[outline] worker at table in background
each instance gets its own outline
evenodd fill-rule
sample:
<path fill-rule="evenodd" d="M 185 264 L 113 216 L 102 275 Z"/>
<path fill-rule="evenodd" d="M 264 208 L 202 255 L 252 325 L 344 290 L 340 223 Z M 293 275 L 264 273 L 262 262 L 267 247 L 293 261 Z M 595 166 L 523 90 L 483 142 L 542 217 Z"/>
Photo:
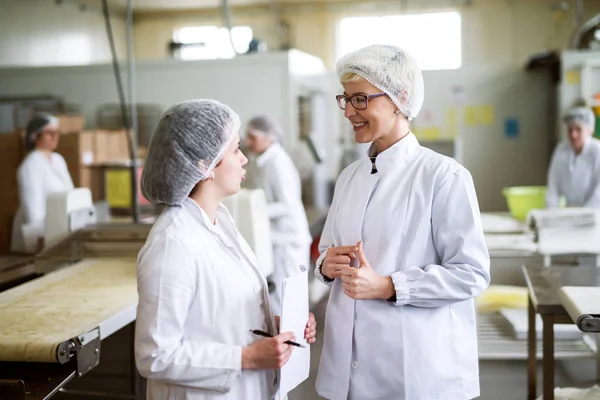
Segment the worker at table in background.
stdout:
<path fill-rule="evenodd" d="M 271 223 L 271 236 L 273 244 L 273 272 L 270 278 L 276 289 L 270 294 L 275 312 L 279 312 L 282 281 L 286 278 L 300 272 L 300 265 L 308 266 L 310 262 L 310 247 L 312 239 L 309 229 L 306 213 L 302 203 L 300 178 L 292 160 L 280 144 L 283 135 L 282 128 L 271 117 L 259 116 L 250 120 L 247 125 L 245 144 L 248 150 L 255 156 L 252 180 L 255 186 L 265 191 L 268 207 L 268 212 Z"/>
<path fill-rule="evenodd" d="M 337 63 L 337 75 L 345 91 L 337 97 L 338 104 L 353 127 L 356 143 L 372 143 L 367 153 L 344 170 L 338 178 L 319 246 L 320 254 L 315 271 L 317 277 L 332 286 L 326 312 L 323 348 L 316 385 L 319 395 L 330 400 L 466 400 L 480 396 L 479 383 L 475 299 L 490 283 L 490 261 L 484 237 L 476 193 L 470 173 L 454 160 L 422 147 L 410 129 L 409 120 L 417 116 L 423 104 L 424 88 L 422 73 L 416 61 L 409 53 L 395 46 L 374 45 L 343 56 Z"/>
<path fill-rule="evenodd" d="M 17 177 L 20 207 L 13 221 L 11 245 L 11 250 L 15 252 L 34 252 L 38 250 L 39 244 L 44 235 L 47 196 L 51 193 L 72 190 L 74 186 L 65 161 L 61 155 L 55 152 L 59 141 L 59 122 L 57 118 L 49 114 L 39 114 L 28 123 L 25 134 L 25 147 L 29 153 L 18 168 Z"/>
<path fill-rule="evenodd" d="M 592 111 L 586 107 L 575 107 L 568 111 L 563 120 L 567 128 L 567 139 L 558 144 L 553 154 L 548 174 L 548 185 L 546 199 L 547 208 L 555 208 L 559 207 L 561 197 L 566 198 L 566 207 L 584 207 L 600 209 L 600 141 L 592 137 L 594 131 L 595 117 Z"/>
<path fill-rule="evenodd" d="M 240 190 L 247 159 L 240 150 L 240 121 L 237 114 L 227 106 L 212 100 L 193 100 L 175 104 L 165 112 L 151 138 L 141 181 L 143 195 L 153 203 L 168 205 L 154 225 L 138 258 L 137 274 L 139 298 L 137 313 L 135 348 L 136 363 L 141 375 L 148 379 L 147 399 L 193 400 L 217 400 L 268 399 L 275 394 L 277 386 L 276 370 L 288 361 L 293 347 L 283 342 L 294 339 L 293 332 L 278 333 L 277 320 L 271 312 L 266 281 L 258 268 L 255 256 L 236 228 L 233 219 L 221 201 Z M 314 343 L 316 331 L 315 318 L 311 313 L 304 334 L 308 343 Z M 257 337 L 249 331 L 255 329 L 266 331 L 276 336 L 272 338 Z"/>

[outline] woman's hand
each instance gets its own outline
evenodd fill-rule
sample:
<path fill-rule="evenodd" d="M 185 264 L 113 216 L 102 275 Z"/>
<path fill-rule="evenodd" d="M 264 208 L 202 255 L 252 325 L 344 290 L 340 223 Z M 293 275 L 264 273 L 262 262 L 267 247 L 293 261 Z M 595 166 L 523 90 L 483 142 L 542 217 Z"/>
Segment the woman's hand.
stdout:
<path fill-rule="evenodd" d="M 295 341 L 295 335 L 291 332 L 286 332 L 273 337 L 261 339 L 248 346 L 242 348 L 242 369 L 277 369 L 286 364 L 290 357 L 293 349 L 292 345 L 285 344 L 286 341 Z"/>
<path fill-rule="evenodd" d="M 327 249 L 326 257 L 324 259 L 321 268 L 321 272 L 326 278 L 333 279 L 340 277 L 343 268 L 350 268 L 351 259 L 354 257 L 354 253 L 358 251 L 357 246 L 342 246 L 338 247 L 331 247 Z"/>
<path fill-rule="evenodd" d="M 342 267 L 340 272 L 344 293 L 350 297 L 357 300 L 384 299 L 389 299 L 394 295 L 395 291 L 394 285 L 391 277 L 384 277 L 380 276 L 373 270 L 365 256 L 363 249 L 362 241 L 358 243 L 356 256 L 359 261 L 359 268 L 346 267 Z"/>
<path fill-rule="evenodd" d="M 315 317 L 313 313 L 309 311 L 309 319 L 306 325 L 305 331 L 304 333 L 304 337 L 310 345 L 316 342 L 316 329 L 317 325 Z"/>

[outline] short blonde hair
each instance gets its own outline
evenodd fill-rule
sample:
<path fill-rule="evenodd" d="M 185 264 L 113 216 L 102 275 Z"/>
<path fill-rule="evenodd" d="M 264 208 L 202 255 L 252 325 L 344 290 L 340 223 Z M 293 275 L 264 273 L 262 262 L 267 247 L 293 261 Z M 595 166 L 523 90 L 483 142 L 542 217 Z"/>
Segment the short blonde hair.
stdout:
<path fill-rule="evenodd" d="M 343 75 L 340 80 L 341 85 L 342 84 L 349 83 L 353 83 L 366 80 L 364 78 L 357 74 L 355 73 L 349 72 L 344 74 Z"/>

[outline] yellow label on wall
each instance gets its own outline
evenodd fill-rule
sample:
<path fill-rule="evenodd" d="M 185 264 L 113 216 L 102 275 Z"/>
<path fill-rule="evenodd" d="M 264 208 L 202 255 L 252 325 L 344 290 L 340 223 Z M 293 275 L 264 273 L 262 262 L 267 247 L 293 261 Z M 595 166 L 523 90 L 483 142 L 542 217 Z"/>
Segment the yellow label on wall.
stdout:
<path fill-rule="evenodd" d="M 580 84 L 581 79 L 581 75 L 579 70 L 573 69 L 574 70 L 570 70 L 566 71 L 565 78 L 566 83 L 572 85 L 576 85 Z"/>
<path fill-rule="evenodd" d="M 490 105 L 484 105 L 479 108 L 479 122 L 483 125 L 491 125 L 493 124 L 495 119 L 494 116 L 494 108 Z"/>

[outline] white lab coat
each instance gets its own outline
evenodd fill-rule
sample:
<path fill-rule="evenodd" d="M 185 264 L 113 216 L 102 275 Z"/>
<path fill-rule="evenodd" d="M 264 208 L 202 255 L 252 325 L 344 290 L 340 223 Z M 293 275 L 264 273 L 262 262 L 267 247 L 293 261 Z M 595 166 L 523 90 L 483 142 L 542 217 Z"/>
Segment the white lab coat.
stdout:
<path fill-rule="evenodd" d="M 546 204 L 548 208 L 555 208 L 559 207 L 561 197 L 565 196 L 567 207 L 584 207 L 600 209 L 600 141 L 594 138 L 589 138 L 584 145 L 582 152 L 577 155 L 568 141 L 560 142 L 554 152 L 548 173 L 548 188 L 546 198 Z"/>
<path fill-rule="evenodd" d="M 71 190 L 74 186 L 64 159 L 59 153 L 52 153 L 50 157 L 38 150 L 32 150 L 22 162 L 17 172 L 17 179 L 20 203 L 20 207 L 13 221 L 11 250 L 17 252 L 30 252 L 36 250 L 37 242 L 44 234 L 47 194 Z"/>
<path fill-rule="evenodd" d="M 268 212 L 271 223 L 271 236 L 273 243 L 273 272 L 270 278 L 276 288 L 275 292 L 271 295 L 273 311 L 279 313 L 280 306 L 281 282 L 286 278 L 300 272 L 300 265 L 308 266 L 310 259 L 310 247 L 312 239 L 310 233 L 306 214 L 302 203 L 300 178 L 291 158 L 279 144 L 274 143 L 262 154 L 256 158 L 256 174 L 254 178 L 257 185 L 265 191 L 268 207 Z"/>
<path fill-rule="evenodd" d="M 479 396 L 475 298 L 488 286 L 490 279 L 490 261 L 483 233 L 476 195 L 470 173 L 453 160 L 421 147 L 414 134 L 410 134 L 376 157 L 377 173 L 371 175 L 372 163 L 366 155 L 345 169 L 337 181 L 333 201 L 324 228 L 320 244 L 321 255 L 317 263 L 316 276 L 324 280 L 319 268 L 329 246 L 354 245 L 362 239 L 365 255 L 374 269 L 380 276 L 391 276 L 396 290 L 396 304 L 386 300 L 353 300 L 345 294 L 340 279 L 333 280 L 326 314 L 323 349 L 317 381 L 317 392 L 329 400 L 359 399 L 364 400 L 465 400 Z"/>
<path fill-rule="evenodd" d="M 269 399 L 275 392 L 276 371 L 256 370 L 241 370 L 241 348 L 261 338 L 249 333 L 250 328 L 275 332 L 274 320 L 270 312 L 267 283 L 257 267 L 256 260 L 249 247 L 237 230 L 228 211 L 221 205 L 218 212 L 217 224 L 213 225 L 203 210 L 189 197 L 180 207 L 168 207 L 158 219 L 138 257 L 138 281 L 139 301 L 137 313 L 135 352 L 137 366 L 142 376 L 148 378 L 147 395 L 148 400 L 213 400 Z"/>

